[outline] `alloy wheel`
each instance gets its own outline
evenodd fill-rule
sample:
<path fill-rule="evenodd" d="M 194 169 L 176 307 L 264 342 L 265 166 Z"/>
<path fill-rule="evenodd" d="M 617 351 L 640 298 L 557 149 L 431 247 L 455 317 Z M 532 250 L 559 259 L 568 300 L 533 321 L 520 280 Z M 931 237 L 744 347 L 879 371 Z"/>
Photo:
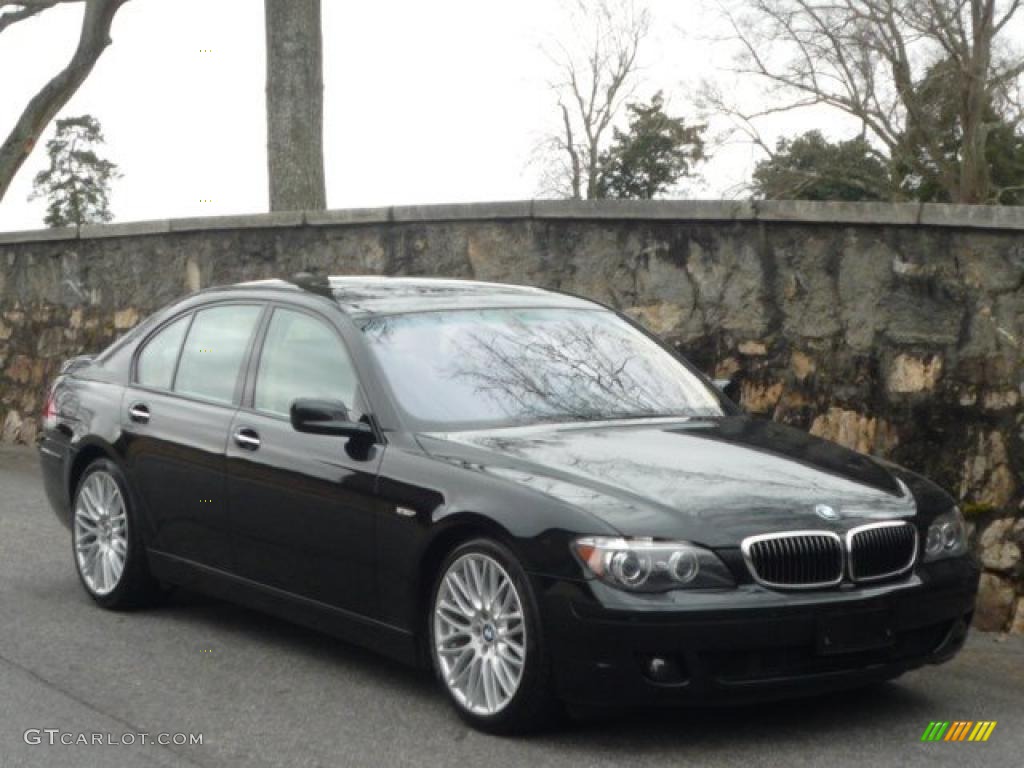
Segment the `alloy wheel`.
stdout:
<path fill-rule="evenodd" d="M 521 683 L 526 662 L 526 627 L 522 600 L 510 575 L 493 557 L 480 553 L 469 553 L 455 560 L 446 571 L 437 590 L 433 615 L 435 657 L 442 679 L 456 701 L 469 712 L 478 715 L 494 715 L 506 707 L 515 695 Z"/>
<path fill-rule="evenodd" d="M 96 595 L 103 596 L 113 591 L 119 583 L 124 569 L 128 550 L 126 505 L 118 484 L 111 474 L 102 470 L 93 472 L 86 478 L 77 496 L 74 512 L 74 550 L 79 571 L 88 589 Z"/>

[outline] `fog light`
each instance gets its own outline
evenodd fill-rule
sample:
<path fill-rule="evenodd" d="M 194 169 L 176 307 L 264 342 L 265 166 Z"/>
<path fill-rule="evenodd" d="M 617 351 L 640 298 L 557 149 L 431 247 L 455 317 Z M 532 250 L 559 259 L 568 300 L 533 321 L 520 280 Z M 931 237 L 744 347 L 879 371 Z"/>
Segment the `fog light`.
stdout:
<path fill-rule="evenodd" d="M 661 684 L 677 684 L 685 681 L 685 675 L 682 666 L 675 657 L 654 655 L 641 657 L 641 662 L 645 676 L 653 682 Z"/>

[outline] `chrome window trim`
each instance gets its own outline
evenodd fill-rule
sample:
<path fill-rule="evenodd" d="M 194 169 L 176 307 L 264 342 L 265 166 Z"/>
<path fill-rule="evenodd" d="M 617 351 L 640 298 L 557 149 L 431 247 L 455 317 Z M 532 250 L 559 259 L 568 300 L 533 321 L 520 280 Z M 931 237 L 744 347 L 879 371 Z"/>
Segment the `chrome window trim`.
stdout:
<path fill-rule="evenodd" d="M 741 552 L 749 573 L 756 583 L 769 588 L 787 590 L 806 590 L 837 586 L 842 583 L 846 570 L 847 555 L 842 537 L 833 531 L 825 530 L 792 530 L 772 533 L 755 535 L 744 538 L 741 543 Z M 803 584 L 788 584 L 773 582 L 762 579 L 753 563 L 750 553 L 750 549 L 753 545 L 762 541 L 802 537 L 803 536 L 822 536 L 832 539 L 837 543 L 840 560 L 837 578 L 833 580 Z"/>
<path fill-rule="evenodd" d="M 845 535 L 845 547 L 848 576 L 853 583 L 869 583 L 891 578 L 905 573 L 912 569 L 917 559 L 919 541 L 919 537 L 916 527 L 904 520 L 897 521 L 887 521 L 870 523 L 854 527 L 848 530 Z M 909 561 L 899 569 L 882 574 L 866 577 L 857 577 L 854 570 L 853 541 L 856 535 L 866 530 L 898 527 L 907 527 L 912 531 L 913 543 Z"/>

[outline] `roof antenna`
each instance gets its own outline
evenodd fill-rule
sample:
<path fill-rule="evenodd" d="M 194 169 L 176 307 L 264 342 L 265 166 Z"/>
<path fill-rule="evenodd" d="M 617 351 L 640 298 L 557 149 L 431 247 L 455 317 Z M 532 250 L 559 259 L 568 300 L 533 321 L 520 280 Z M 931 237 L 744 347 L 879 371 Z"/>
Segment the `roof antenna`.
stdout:
<path fill-rule="evenodd" d="M 313 272 L 304 271 L 294 274 L 289 281 L 303 290 L 325 296 L 329 298 L 334 298 L 331 289 L 329 281 L 325 275 L 317 274 Z"/>

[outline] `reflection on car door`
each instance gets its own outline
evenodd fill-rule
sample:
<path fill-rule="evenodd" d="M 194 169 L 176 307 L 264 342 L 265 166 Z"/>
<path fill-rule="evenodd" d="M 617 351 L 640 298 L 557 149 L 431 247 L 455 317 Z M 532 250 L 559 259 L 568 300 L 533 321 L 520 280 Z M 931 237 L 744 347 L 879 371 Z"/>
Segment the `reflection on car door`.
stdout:
<path fill-rule="evenodd" d="M 127 469 L 141 500 L 150 529 L 149 544 L 155 550 L 216 568 L 229 569 L 232 563 L 224 470 L 227 435 L 241 389 L 241 372 L 263 308 L 260 304 L 227 304 L 200 310 L 169 323 L 148 340 L 138 355 L 132 386 L 128 387 L 122 402 L 122 429 L 125 440 Z"/>
<path fill-rule="evenodd" d="M 234 417 L 228 448 L 228 488 L 236 548 L 237 573 L 260 583 L 364 615 L 373 615 L 375 599 L 374 516 L 378 506 L 374 483 L 384 447 L 375 445 L 356 450 L 348 438 L 300 433 L 293 429 L 287 414 L 293 399 L 308 397 L 342 400 L 352 412 L 359 399 L 356 375 L 339 332 L 323 317 L 278 305 L 267 323 L 258 359 L 254 358 L 252 395 Z"/>

